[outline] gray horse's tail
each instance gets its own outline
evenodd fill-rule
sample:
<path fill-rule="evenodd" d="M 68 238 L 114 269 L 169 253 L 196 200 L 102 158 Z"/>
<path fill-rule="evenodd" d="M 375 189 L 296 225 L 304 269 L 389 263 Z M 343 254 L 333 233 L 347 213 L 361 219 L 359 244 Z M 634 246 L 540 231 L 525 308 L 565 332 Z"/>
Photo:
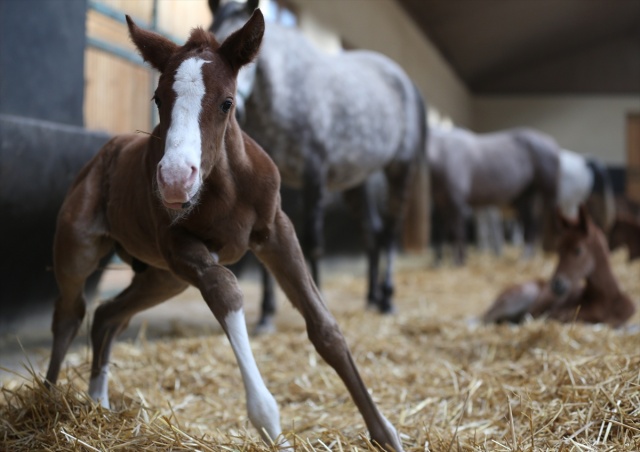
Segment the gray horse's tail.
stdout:
<path fill-rule="evenodd" d="M 600 160 L 590 157 L 585 160 L 593 175 L 593 187 L 587 204 L 595 221 L 604 231 L 608 231 L 612 227 L 615 220 L 615 199 L 612 181 L 606 167 Z"/>
<path fill-rule="evenodd" d="M 429 134 L 427 119 L 427 112 L 426 102 L 416 85 L 412 84 L 418 109 L 418 117 L 419 135 L 415 147 L 414 161 L 408 191 L 407 203 L 403 223 L 403 248 L 408 251 L 422 251 L 428 247 L 430 236 L 430 186 L 427 155 Z"/>
<path fill-rule="evenodd" d="M 559 152 L 560 148 L 553 138 L 541 132 L 531 129 L 518 129 L 514 132 L 517 141 L 529 149 L 536 174 L 535 181 L 544 197 L 555 205 L 555 201 L 557 197 L 557 193 L 560 170 Z"/>

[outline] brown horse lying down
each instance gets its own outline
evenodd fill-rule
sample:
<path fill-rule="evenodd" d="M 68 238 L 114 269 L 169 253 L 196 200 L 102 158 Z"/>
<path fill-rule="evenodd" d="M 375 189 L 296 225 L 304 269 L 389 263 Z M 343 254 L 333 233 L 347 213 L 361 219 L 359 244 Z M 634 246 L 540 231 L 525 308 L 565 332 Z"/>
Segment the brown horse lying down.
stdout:
<path fill-rule="evenodd" d="M 60 292 L 53 318 L 53 347 L 46 379 L 49 385 L 56 383 L 63 358 L 85 315 L 84 282 L 101 260 L 112 248 L 137 271 L 130 286 L 114 299 L 100 305 L 96 310 L 91 333 L 93 356 L 88 394 L 108 408 L 108 361 L 114 337 L 127 326 L 131 317 L 184 291 L 190 285 L 196 286 L 228 337 L 243 377 L 249 419 L 268 443 L 281 435 L 278 407 L 261 376 L 250 348 L 244 316 L 242 294 L 232 273 L 222 265 L 235 262 L 249 249 L 269 268 L 292 303 L 303 314 L 311 342 L 343 380 L 364 419 L 373 440 L 383 447 L 403 450 L 397 432 L 377 408 L 359 374 L 343 336 L 310 277 L 291 222 L 280 209 L 278 170 L 266 153 L 240 129 L 234 115 L 237 72 L 257 55 L 264 31 L 264 18 L 258 10 L 241 29 L 219 44 L 210 33 L 195 28 L 185 46 L 179 46 L 157 34 L 140 29 L 127 17 L 131 38 L 145 59 L 161 73 L 154 97 L 161 121 L 150 136 L 120 135 L 109 141 L 80 173 L 67 196 L 59 214 L 54 249 L 54 270 Z"/>
<path fill-rule="evenodd" d="M 609 252 L 604 234 L 590 219 L 585 209 L 581 207 L 578 219 L 575 223 L 560 216 L 562 230 L 558 247 L 559 259 L 556 269 L 550 281 L 536 280 L 508 288 L 502 292 L 484 316 L 484 321 L 488 323 L 509 321 L 518 323 L 528 314 L 534 317 L 544 316 L 563 322 L 569 322 L 575 320 L 591 323 L 605 323 L 617 328 L 626 322 L 635 312 L 634 303 L 620 288 L 610 266 Z"/>

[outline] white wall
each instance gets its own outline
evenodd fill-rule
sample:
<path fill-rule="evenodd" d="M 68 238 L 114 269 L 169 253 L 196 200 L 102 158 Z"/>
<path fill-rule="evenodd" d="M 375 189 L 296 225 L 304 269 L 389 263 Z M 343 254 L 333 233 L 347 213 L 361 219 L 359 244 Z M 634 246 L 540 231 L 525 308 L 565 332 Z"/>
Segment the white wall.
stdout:
<path fill-rule="evenodd" d="M 437 109 L 440 116 L 449 117 L 457 124 L 468 127 L 472 126 L 471 98 L 467 89 L 436 49 L 428 40 L 396 0 L 351 0 L 347 1 L 311 0 L 290 0 L 297 9 L 301 29 L 315 28 L 317 33 L 318 23 L 332 31 L 354 47 L 381 52 L 394 60 L 402 66 L 419 88 L 431 107 Z M 311 35 L 315 32 L 309 29 L 307 33 Z"/>
<path fill-rule="evenodd" d="M 624 165 L 626 161 L 627 144 L 626 139 L 626 117 L 631 112 L 640 113 L 640 94 L 635 96 L 515 96 L 477 96 L 473 102 L 473 131 L 484 132 L 518 126 L 530 126 L 552 135 L 562 147 L 586 154 L 596 156 L 609 165 Z"/>

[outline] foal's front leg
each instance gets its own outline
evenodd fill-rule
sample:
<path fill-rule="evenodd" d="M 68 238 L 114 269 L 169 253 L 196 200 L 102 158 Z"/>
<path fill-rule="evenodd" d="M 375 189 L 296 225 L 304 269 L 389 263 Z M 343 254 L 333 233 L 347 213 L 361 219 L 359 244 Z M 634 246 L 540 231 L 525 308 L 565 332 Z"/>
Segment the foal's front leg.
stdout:
<path fill-rule="evenodd" d="M 268 444 L 272 444 L 281 435 L 280 416 L 276 401 L 265 385 L 250 347 L 243 309 L 243 297 L 233 273 L 218 263 L 202 242 L 187 234 L 175 233 L 169 239 L 170 251 L 167 257 L 172 270 L 179 276 L 199 289 L 205 301 L 224 330 L 230 342 L 238 363 L 245 387 L 247 410 L 250 421 Z M 281 445 L 288 447 L 286 441 Z"/>
<path fill-rule="evenodd" d="M 254 252 L 270 270 L 289 299 L 305 318 L 309 338 L 318 352 L 327 363 L 333 367 L 343 381 L 362 415 L 373 440 L 386 449 L 402 450 L 401 442 L 395 428 L 379 411 L 360 376 L 344 337 L 336 321 L 327 308 L 309 274 L 292 225 L 288 218 L 279 210 L 275 218 L 273 228 L 266 242 L 255 246 Z"/>

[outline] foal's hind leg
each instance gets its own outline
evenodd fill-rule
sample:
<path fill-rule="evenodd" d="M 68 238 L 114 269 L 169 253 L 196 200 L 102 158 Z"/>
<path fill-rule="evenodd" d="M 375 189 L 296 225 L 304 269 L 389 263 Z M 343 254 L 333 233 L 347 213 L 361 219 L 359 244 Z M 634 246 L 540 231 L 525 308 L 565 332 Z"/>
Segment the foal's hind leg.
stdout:
<path fill-rule="evenodd" d="M 107 238 L 100 216 L 95 211 L 96 206 L 87 201 L 80 202 L 79 195 L 72 194 L 63 206 L 59 214 L 54 245 L 54 271 L 59 291 L 59 296 L 55 303 L 52 325 L 53 339 L 52 350 L 46 380 L 50 384 L 56 384 L 62 362 L 72 341 L 77 334 L 86 311 L 86 302 L 83 291 L 86 279 L 95 271 L 100 261 L 112 248 L 113 242 Z M 76 210 L 75 205 L 81 206 Z"/>
<path fill-rule="evenodd" d="M 177 278 L 169 272 L 151 267 L 147 267 L 142 272 L 136 273 L 130 285 L 114 299 L 100 305 L 96 310 L 91 334 L 93 351 L 93 357 L 89 390 L 91 398 L 101 403 L 104 407 L 109 408 L 108 391 L 108 364 L 112 343 L 117 334 L 126 328 L 132 316 L 141 311 L 156 305 L 182 292 L 188 287 L 187 283 Z"/>
<path fill-rule="evenodd" d="M 383 227 L 379 213 L 375 206 L 375 202 L 371 197 L 371 193 L 367 189 L 366 184 L 363 184 L 343 192 L 343 197 L 356 216 L 361 222 L 368 259 L 368 277 L 367 308 L 374 307 L 379 307 L 380 295 L 378 282 L 380 250 L 380 237 Z"/>

